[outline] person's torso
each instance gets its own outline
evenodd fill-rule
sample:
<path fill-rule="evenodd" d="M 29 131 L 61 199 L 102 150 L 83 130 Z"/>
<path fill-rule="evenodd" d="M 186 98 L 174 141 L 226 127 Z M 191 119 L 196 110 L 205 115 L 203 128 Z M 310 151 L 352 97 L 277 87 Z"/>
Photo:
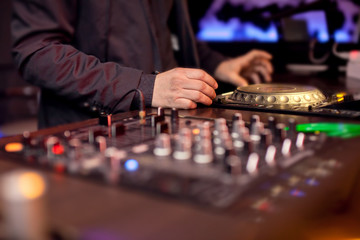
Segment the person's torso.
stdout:
<path fill-rule="evenodd" d="M 168 21 L 173 5 L 173 0 L 109 0 L 105 1 L 91 0 L 79 0 L 78 17 L 75 31 L 74 42 L 75 46 L 80 50 L 88 54 L 96 56 L 103 62 L 111 61 L 116 62 L 124 66 L 140 69 L 149 74 L 155 70 L 162 71 L 176 67 L 177 64 L 173 53 L 171 41 L 171 33 L 168 27 Z"/>

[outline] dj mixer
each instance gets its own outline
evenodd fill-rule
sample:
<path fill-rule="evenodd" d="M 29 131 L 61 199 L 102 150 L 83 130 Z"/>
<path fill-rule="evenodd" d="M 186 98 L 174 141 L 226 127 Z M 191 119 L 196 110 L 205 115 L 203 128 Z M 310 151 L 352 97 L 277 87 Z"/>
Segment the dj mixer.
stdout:
<path fill-rule="evenodd" d="M 351 124 L 355 121 L 333 119 L 316 116 L 304 116 L 223 108 L 201 107 L 195 110 L 159 109 L 148 109 L 145 115 L 139 115 L 137 111 L 114 115 L 108 115 L 86 121 L 14 136 L 0 140 L 0 158 L 11 164 L 13 168 L 24 167 L 39 171 L 48 176 L 50 196 L 50 218 L 54 218 L 57 225 L 73 228 L 80 232 L 93 224 L 106 229 L 115 229 L 128 239 L 218 239 L 220 235 L 225 239 L 295 239 L 303 233 L 303 227 L 316 216 L 335 209 L 348 200 L 357 178 L 360 156 L 356 150 L 360 140 L 355 137 L 344 138 L 328 136 L 318 129 L 310 132 L 301 130 L 309 123 L 330 122 L 334 124 Z M 72 189 L 72 183 L 64 184 L 55 179 L 60 176 L 66 179 L 61 181 L 78 181 L 93 185 L 90 196 L 85 187 Z M 61 211 L 68 212 L 72 201 L 85 217 L 64 215 Z M 147 207 L 135 206 L 125 197 L 116 198 L 117 194 L 130 194 L 130 199 L 140 199 Z M 150 218 L 159 224 L 158 228 L 148 228 L 141 218 Z M 88 211 L 96 213 L 95 220 L 91 222 Z M 107 191 L 115 191 L 110 199 L 105 198 Z M 182 211 L 186 212 L 186 218 L 175 218 L 180 215 Z M 159 231 L 161 223 L 167 228 Z M 132 227 L 126 228 L 130 222 Z"/>

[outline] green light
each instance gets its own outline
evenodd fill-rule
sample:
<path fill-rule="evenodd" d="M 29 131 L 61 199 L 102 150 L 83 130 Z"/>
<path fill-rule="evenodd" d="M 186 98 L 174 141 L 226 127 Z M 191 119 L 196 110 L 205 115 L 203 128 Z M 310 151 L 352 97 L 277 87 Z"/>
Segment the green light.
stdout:
<path fill-rule="evenodd" d="M 295 129 L 299 132 L 315 132 L 317 131 L 325 133 L 329 136 L 336 137 L 346 138 L 350 138 L 358 136 L 360 136 L 360 124 L 340 123 L 321 122 L 319 123 L 314 123 L 298 124 Z"/>

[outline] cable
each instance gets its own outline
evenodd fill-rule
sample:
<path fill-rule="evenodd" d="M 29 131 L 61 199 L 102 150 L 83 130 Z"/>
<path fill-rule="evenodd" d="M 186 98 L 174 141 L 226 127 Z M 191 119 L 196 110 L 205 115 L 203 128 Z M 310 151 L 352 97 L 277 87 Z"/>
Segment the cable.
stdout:
<path fill-rule="evenodd" d="M 114 114 L 116 113 L 115 110 L 116 108 L 125 97 L 129 94 L 133 92 L 137 92 L 138 94 L 139 95 L 134 95 L 136 96 L 134 97 L 139 96 L 139 111 L 140 123 L 143 124 L 145 123 L 145 118 L 146 114 L 145 107 L 145 99 L 142 91 L 138 89 L 132 89 L 129 91 L 123 96 L 119 99 L 110 111 L 110 114 Z"/>
<path fill-rule="evenodd" d="M 341 59 L 348 60 L 349 60 L 350 56 L 350 53 L 348 52 L 338 52 L 337 47 L 338 47 L 338 43 L 335 42 L 332 47 L 332 52 L 334 55 L 335 56 Z"/>
<path fill-rule="evenodd" d="M 309 52 L 309 59 L 312 63 L 317 64 L 322 64 L 329 58 L 330 54 L 331 53 L 328 53 L 324 54 L 324 56 L 320 58 L 316 58 L 314 53 L 315 51 L 315 46 L 317 42 L 317 39 L 313 39 L 310 41 Z"/>

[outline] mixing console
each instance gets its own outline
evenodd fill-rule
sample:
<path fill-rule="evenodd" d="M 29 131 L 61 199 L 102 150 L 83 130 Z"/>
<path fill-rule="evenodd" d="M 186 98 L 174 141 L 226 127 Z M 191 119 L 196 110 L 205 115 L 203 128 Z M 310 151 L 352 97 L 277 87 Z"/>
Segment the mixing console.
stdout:
<path fill-rule="evenodd" d="M 297 124 L 295 118 L 287 117 L 279 121 L 272 115 L 260 115 L 231 110 L 231 117 L 225 116 L 180 115 L 178 110 L 158 108 L 156 113 L 148 113 L 143 120 L 136 116 L 127 117 L 109 116 L 100 117 L 99 124 L 41 134 L 24 133 L 17 141 L 2 143 L 1 156 L 8 159 L 14 159 L 22 163 L 68 175 L 133 189 L 137 189 L 153 194 L 157 194 L 217 210 L 245 216 L 248 221 L 257 221 L 269 217 L 284 218 L 284 215 L 293 213 L 294 209 L 301 211 L 305 208 L 310 212 L 320 207 L 315 202 L 325 200 L 331 204 L 346 197 L 357 172 L 358 164 L 355 156 L 342 157 L 343 152 L 353 149 L 355 141 L 328 137 L 320 132 L 310 133 L 297 132 Z"/>
<path fill-rule="evenodd" d="M 115 121 L 109 116 L 110 124 L 91 126 L 45 136 L 31 137 L 28 133 L 24 133 L 22 144 L 23 148 L 17 153 L 25 162 L 53 169 L 58 172 L 65 172 L 71 175 L 89 178 L 102 179 L 108 183 L 136 187 L 208 204 L 217 207 L 228 207 L 253 187 L 281 176 L 287 176 L 290 169 L 302 175 L 288 180 L 294 184 L 302 180 L 310 186 L 319 184 L 319 179 L 325 178 L 342 165 L 338 158 L 319 157 L 324 145 L 328 148 L 329 141 L 324 134 L 307 134 L 296 131 L 296 121 L 290 117 L 287 123 L 277 123 L 274 117 L 270 116 L 265 122 L 260 121 L 259 115 L 252 115 L 249 123 L 244 121 L 240 112 L 235 112 L 231 119 L 220 118 L 212 119 L 192 117 L 179 117 L 175 108 L 166 116 L 163 109 L 159 108 L 158 113 L 148 115 L 142 124 L 138 118 L 126 118 Z M 303 192 L 294 190 L 294 194 L 304 194 Z"/>

